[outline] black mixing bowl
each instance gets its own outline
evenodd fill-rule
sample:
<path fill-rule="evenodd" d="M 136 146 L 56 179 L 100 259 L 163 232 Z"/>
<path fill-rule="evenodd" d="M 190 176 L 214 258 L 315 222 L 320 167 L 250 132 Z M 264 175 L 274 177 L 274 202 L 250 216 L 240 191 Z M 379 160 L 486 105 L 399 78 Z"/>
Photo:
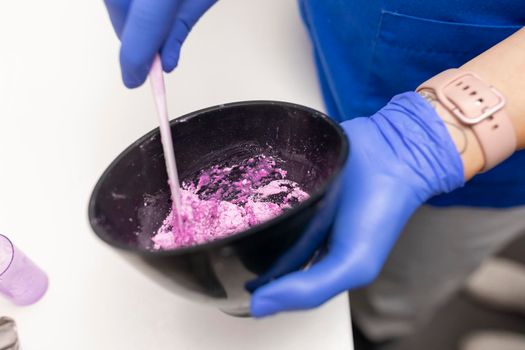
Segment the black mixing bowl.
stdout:
<path fill-rule="evenodd" d="M 114 160 L 98 181 L 89 202 L 89 219 L 93 230 L 103 241 L 116 248 L 128 261 L 159 283 L 178 294 L 190 299 L 211 304 L 232 315 L 249 316 L 250 293 L 260 286 L 282 275 L 305 267 L 313 260 L 325 240 L 333 219 L 339 196 L 340 177 L 348 155 L 348 141 L 342 129 L 322 113 L 303 106 L 282 102 L 254 101 L 227 104 L 198 111 L 173 120 L 171 126 L 180 179 L 191 180 L 200 170 L 219 163 L 226 164 L 261 154 L 270 155 L 285 162 L 280 166 L 288 172 L 287 178 L 296 182 L 312 196 L 308 199 L 274 219 L 232 236 L 201 245 L 167 251 L 153 250 L 151 238 L 160 226 L 170 209 L 169 191 L 159 131 L 155 129 L 136 141 Z"/>

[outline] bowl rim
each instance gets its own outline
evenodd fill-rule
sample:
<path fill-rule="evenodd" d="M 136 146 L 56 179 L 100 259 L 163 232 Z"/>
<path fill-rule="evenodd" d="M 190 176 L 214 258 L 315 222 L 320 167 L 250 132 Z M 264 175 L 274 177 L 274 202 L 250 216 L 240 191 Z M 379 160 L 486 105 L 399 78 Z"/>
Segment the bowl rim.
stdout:
<path fill-rule="evenodd" d="M 274 218 L 240 232 L 202 244 L 167 250 L 155 250 L 123 244 L 109 238 L 110 236 L 104 228 L 96 223 L 95 208 L 96 200 L 104 179 L 123 158 L 139 145 L 148 140 L 159 133 L 159 127 L 154 128 L 129 145 L 110 163 L 99 177 L 91 193 L 88 205 L 88 219 L 91 229 L 102 241 L 115 248 L 144 256 L 172 256 L 188 254 L 200 251 L 206 251 L 212 248 L 223 246 L 265 230 L 295 215 L 300 211 L 318 201 L 329 187 L 333 184 L 344 168 L 350 152 L 351 144 L 344 129 L 335 121 L 324 113 L 312 108 L 290 102 L 270 100 L 250 100 L 222 104 L 200 109 L 170 120 L 170 127 L 210 112 L 237 107 L 275 105 L 292 108 L 305 111 L 312 115 L 325 121 L 334 129 L 342 144 L 334 171 L 326 179 L 323 183 L 315 192 L 311 193 L 309 198 Z"/>

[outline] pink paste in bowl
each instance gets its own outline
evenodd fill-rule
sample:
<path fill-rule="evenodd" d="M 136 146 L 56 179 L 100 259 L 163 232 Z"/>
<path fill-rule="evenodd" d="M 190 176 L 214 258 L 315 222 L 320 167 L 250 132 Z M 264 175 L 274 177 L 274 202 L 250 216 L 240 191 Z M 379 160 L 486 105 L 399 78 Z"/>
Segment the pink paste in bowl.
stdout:
<path fill-rule="evenodd" d="M 178 227 L 178 222 L 175 211 L 172 209 L 152 239 L 154 243 L 154 249 L 171 249 L 201 244 L 232 235 L 269 220 L 277 216 L 294 205 L 307 199 L 309 195 L 296 183 L 286 178 L 287 172 L 277 166 L 277 162 L 273 157 L 261 155 L 243 161 L 235 165 L 227 167 L 214 166 L 201 172 L 195 182 L 183 182 L 181 193 L 181 211 L 182 227 Z"/>

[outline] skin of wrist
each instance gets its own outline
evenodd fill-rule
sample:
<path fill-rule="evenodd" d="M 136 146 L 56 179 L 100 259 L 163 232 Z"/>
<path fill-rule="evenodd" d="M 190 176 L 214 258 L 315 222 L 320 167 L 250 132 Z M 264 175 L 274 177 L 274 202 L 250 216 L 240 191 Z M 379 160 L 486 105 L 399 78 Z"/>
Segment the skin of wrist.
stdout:
<path fill-rule="evenodd" d="M 419 94 L 435 109 L 437 114 L 443 121 L 454 143 L 463 163 L 465 180 L 468 180 L 480 172 L 484 165 L 484 154 L 477 137 L 469 126 L 463 124 L 439 102 L 432 90 L 426 89 L 419 91 Z"/>

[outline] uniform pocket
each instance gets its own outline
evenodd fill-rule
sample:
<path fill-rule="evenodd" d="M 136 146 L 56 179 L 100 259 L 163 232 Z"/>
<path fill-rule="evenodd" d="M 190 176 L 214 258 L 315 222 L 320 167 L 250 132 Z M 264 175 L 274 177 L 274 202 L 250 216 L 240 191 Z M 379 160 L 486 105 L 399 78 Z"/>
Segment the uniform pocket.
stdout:
<path fill-rule="evenodd" d="M 459 66 L 511 35 L 522 27 L 518 26 L 484 25 L 450 22 L 416 17 L 388 11 L 382 11 L 381 19 L 370 66 L 370 84 L 371 94 L 391 96 L 403 91 L 413 90 L 422 82 L 434 75 L 446 69 Z"/>

